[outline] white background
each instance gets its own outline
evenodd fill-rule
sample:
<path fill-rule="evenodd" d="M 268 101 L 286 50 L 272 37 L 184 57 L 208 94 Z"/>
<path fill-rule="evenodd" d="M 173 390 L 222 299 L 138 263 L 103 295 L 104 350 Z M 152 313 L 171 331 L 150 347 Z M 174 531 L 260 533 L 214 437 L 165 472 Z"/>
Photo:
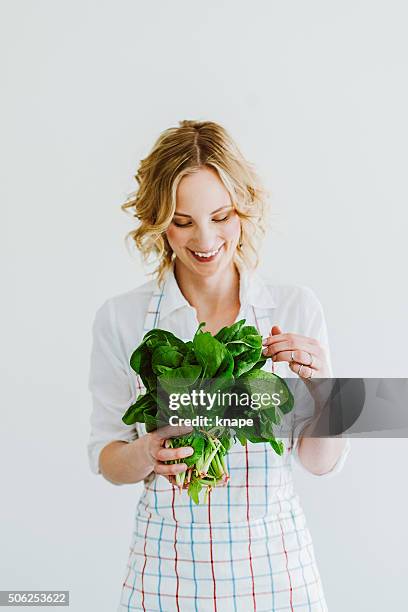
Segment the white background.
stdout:
<path fill-rule="evenodd" d="M 118 207 L 135 185 L 132 175 L 160 132 L 182 119 L 210 119 L 224 124 L 257 167 L 271 193 L 274 222 L 262 255 L 262 273 L 278 282 L 310 285 L 319 296 L 326 314 L 336 376 L 407 377 L 407 184 L 406 180 L 408 127 L 406 4 L 394 1 L 257 1 L 177 2 L 14 0 L 1 2 L 2 132 L 2 259 L 8 262 L 2 274 L 2 349 L 1 530 L 0 589 L 71 589 L 71 610 L 112 612 L 117 606 L 140 485 L 115 487 L 88 471 L 86 451 L 91 403 L 87 388 L 91 325 L 96 310 L 106 298 L 130 289 L 146 280 L 139 259 L 130 257 L 122 241 L 132 222 Z M 297 471 L 296 482 L 306 511 L 330 612 L 401 610 L 408 602 L 402 574 L 406 565 L 406 440 L 355 440 L 344 472 L 326 482 Z"/>

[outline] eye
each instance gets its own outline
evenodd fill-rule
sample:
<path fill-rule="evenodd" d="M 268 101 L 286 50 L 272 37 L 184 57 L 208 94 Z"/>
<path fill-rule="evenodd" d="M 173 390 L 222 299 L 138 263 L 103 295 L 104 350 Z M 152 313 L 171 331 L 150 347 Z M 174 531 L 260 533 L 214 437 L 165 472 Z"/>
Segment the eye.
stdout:
<path fill-rule="evenodd" d="M 174 225 L 177 227 L 187 227 L 191 225 L 191 222 L 186 223 L 182 224 L 178 223 L 175 221 L 173 221 Z"/>
<path fill-rule="evenodd" d="M 224 217 L 220 219 L 213 219 L 214 222 L 219 223 L 217 222 L 222 222 L 228 220 L 230 218 L 230 214 L 229 214 Z"/>

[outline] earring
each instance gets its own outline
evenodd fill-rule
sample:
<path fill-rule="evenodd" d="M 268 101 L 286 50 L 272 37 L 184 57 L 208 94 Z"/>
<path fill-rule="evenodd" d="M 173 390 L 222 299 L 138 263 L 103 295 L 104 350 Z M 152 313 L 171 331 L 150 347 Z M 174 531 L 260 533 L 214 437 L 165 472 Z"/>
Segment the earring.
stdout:
<path fill-rule="evenodd" d="M 241 227 L 239 242 L 239 248 L 242 248 L 243 242 L 243 236 L 242 229 Z"/>

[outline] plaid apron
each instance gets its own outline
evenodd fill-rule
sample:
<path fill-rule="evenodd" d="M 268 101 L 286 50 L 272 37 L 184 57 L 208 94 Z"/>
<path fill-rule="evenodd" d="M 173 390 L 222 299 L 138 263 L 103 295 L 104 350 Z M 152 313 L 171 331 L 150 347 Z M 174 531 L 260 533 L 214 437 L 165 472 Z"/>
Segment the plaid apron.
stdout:
<path fill-rule="evenodd" d="M 298 496 L 294 493 L 291 462 L 291 440 L 284 440 L 285 452 L 281 457 L 267 444 L 248 442 L 246 448 L 237 442 L 227 454 L 227 464 L 230 475 L 229 485 L 212 489 L 205 504 L 195 505 L 184 490 L 180 493 L 165 477 L 154 474 L 145 480 L 143 492 L 137 506 L 128 562 L 124 575 L 118 612 L 141 610 L 149 612 L 176 612 L 188 610 L 199 612 L 281 612 L 285 611 L 328 612 L 310 534 Z M 166 287 L 153 293 L 146 315 L 144 328 L 145 332 L 158 326 L 161 302 Z M 267 310 L 254 308 L 253 314 L 259 332 L 264 337 L 270 334 L 271 324 Z M 146 390 L 139 377 L 134 376 L 136 382 L 135 395 Z M 144 424 L 137 424 L 137 432 L 140 437 L 146 433 Z M 263 368 L 274 372 L 272 360 L 268 360 Z"/>

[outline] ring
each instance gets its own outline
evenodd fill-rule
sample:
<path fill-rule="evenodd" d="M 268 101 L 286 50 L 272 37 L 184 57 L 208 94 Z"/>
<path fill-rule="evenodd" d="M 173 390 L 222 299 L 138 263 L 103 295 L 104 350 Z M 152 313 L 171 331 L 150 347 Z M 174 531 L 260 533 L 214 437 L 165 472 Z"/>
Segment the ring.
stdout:
<path fill-rule="evenodd" d="M 300 364 L 300 366 L 298 370 L 298 375 L 300 376 L 301 369 L 304 367 L 304 364 Z"/>
<path fill-rule="evenodd" d="M 294 351 L 291 351 L 291 362 L 294 362 L 295 360 L 294 355 Z"/>
<path fill-rule="evenodd" d="M 311 353 L 310 352 L 308 353 L 310 357 L 310 364 L 309 362 L 308 366 L 311 367 L 313 362 L 313 357 Z"/>

